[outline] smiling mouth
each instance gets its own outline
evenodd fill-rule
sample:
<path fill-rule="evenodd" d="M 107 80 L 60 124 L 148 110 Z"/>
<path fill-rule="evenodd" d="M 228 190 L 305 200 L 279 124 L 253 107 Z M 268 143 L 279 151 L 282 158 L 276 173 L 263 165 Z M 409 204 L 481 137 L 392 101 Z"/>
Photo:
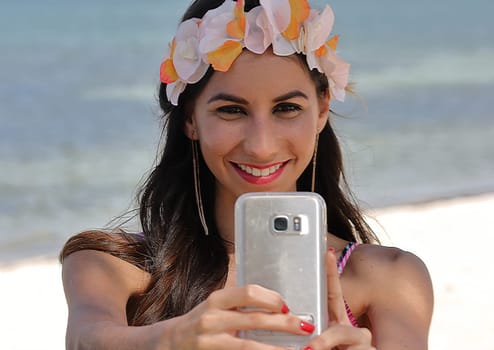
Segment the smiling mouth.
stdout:
<path fill-rule="evenodd" d="M 235 166 L 246 173 L 253 176 L 258 177 L 266 177 L 273 174 L 286 164 L 286 162 L 282 162 L 284 163 L 279 163 L 268 167 L 260 168 L 248 166 L 247 165 L 234 163 Z"/>

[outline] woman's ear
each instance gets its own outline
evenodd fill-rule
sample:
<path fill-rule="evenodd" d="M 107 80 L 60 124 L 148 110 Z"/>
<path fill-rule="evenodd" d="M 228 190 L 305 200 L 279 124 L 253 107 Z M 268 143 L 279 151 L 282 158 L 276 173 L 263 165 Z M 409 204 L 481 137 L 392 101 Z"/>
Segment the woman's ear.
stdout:
<path fill-rule="evenodd" d="M 325 94 L 320 96 L 319 99 L 319 112 L 317 124 L 317 130 L 322 131 L 329 117 L 330 105 L 330 94 L 328 90 Z"/>
<path fill-rule="evenodd" d="M 185 135 L 190 139 L 193 140 L 198 140 L 198 134 L 196 129 L 196 125 L 195 121 L 193 117 L 191 117 L 186 120 L 184 128 Z"/>

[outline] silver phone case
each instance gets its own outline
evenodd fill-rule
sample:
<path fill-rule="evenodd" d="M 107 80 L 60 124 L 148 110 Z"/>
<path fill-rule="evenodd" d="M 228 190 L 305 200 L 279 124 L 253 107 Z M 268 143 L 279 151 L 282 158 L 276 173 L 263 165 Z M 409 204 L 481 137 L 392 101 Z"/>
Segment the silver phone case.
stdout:
<path fill-rule="evenodd" d="M 303 349 L 311 337 L 320 334 L 327 326 L 327 292 L 325 264 L 326 244 L 326 207 L 323 198 L 317 194 L 309 192 L 296 192 L 282 193 L 265 192 L 245 194 L 239 197 L 235 206 L 235 250 L 237 277 L 237 285 L 257 284 L 280 293 L 287 303 L 292 313 L 314 324 L 316 328 L 311 336 L 298 336 L 287 333 L 262 330 L 242 331 L 240 337 L 256 340 L 267 344 L 280 345 L 288 349 Z M 286 231 L 277 231 L 273 225 L 276 217 L 287 217 L 289 226 Z M 292 225 L 294 220 L 299 222 L 300 226 Z"/>

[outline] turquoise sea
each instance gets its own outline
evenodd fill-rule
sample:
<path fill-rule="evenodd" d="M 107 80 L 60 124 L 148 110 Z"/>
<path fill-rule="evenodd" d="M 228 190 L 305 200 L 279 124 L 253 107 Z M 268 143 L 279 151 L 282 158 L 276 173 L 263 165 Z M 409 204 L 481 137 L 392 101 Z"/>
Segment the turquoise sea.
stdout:
<path fill-rule="evenodd" d="M 152 0 L 137 1 L 0 0 L 0 262 L 37 255 L 55 256 L 68 236 L 82 229 L 100 227 L 132 206 L 136 187 L 153 162 L 159 134 L 158 111 L 155 95 L 158 81 L 158 69 L 166 46 L 188 1 Z M 357 85 L 358 97 L 333 107 L 344 117 L 337 117 L 336 124 L 346 155 L 348 177 L 357 196 L 365 207 L 379 207 L 494 191 L 494 20 L 494 2 L 490 0 L 380 1 L 332 0 L 336 16 L 335 32 L 341 35 L 339 49 L 341 56 L 352 63 L 352 79 Z"/>

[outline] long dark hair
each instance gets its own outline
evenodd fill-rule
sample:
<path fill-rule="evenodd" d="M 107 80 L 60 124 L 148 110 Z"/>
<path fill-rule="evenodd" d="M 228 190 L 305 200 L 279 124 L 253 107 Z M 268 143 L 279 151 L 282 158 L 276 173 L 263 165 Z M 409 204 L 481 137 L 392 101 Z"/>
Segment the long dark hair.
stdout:
<path fill-rule="evenodd" d="M 189 85 L 180 96 L 178 106 L 172 105 L 166 95 L 166 84 L 160 84 L 159 101 L 163 114 L 164 124 L 163 137 L 165 141 L 156 165 L 139 192 L 139 214 L 143 235 L 133 235 L 120 231 L 116 234 L 102 231 L 87 231 L 70 238 L 60 254 L 60 261 L 73 252 L 85 249 L 93 249 L 106 252 L 123 259 L 150 273 L 151 281 L 145 293 L 131 297 L 127 310 L 129 325 L 145 325 L 184 314 L 206 298 L 214 290 L 223 287 L 226 281 L 229 261 L 226 245 L 218 233 L 214 212 L 215 202 L 215 179 L 199 153 L 200 179 L 204 209 L 210 236 L 204 235 L 198 212 L 194 191 L 191 141 L 185 136 L 184 127 L 193 103 L 213 74 L 211 68 L 200 82 Z M 344 176 L 342 156 L 336 135 L 329 120 L 320 134 L 318 146 L 315 189 L 327 202 L 328 229 L 333 234 L 347 241 L 373 242 L 378 241 L 364 220 L 360 211 L 351 196 Z M 220 6 L 224 0 L 195 0 L 186 12 L 182 20 L 201 18 L 208 10 Z M 329 90 L 328 81 L 324 74 L 312 70 L 311 75 L 320 96 L 327 94 Z M 297 181 L 297 191 L 310 191 L 312 167 L 311 163 Z M 260 4 L 257 0 L 246 0 L 246 12 Z M 302 63 L 306 65 L 304 56 L 299 56 Z"/>

